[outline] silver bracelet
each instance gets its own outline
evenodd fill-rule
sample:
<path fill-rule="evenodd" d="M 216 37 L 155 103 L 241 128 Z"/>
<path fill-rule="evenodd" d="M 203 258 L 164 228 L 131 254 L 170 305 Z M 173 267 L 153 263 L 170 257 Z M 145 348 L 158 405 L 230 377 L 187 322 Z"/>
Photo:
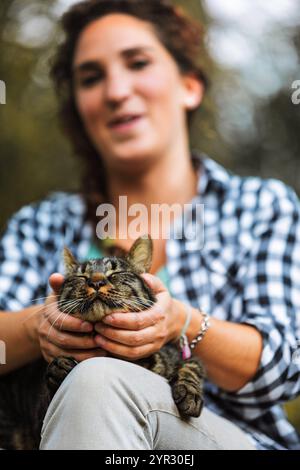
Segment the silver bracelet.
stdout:
<path fill-rule="evenodd" d="M 192 340 L 190 344 L 189 343 L 186 334 L 187 329 L 190 323 L 192 315 L 192 308 L 190 305 L 184 304 L 186 309 L 187 315 L 185 323 L 182 329 L 179 338 L 176 340 L 179 341 L 179 346 L 183 360 L 189 359 L 192 355 L 192 351 L 195 347 L 203 338 L 210 325 L 209 319 L 209 315 L 201 311 L 199 312 L 203 315 L 203 319 L 201 324 L 201 328 L 197 335 L 195 339 Z"/>
<path fill-rule="evenodd" d="M 192 351 L 198 343 L 203 339 L 206 333 L 210 326 L 210 322 L 209 320 L 210 318 L 208 314 L 204 312 L 200 311 L 200 312 L 203 316 L 203 320 L 201 324 L 201 328 L 197 335 L 191 342 L 189 346 Z"/>

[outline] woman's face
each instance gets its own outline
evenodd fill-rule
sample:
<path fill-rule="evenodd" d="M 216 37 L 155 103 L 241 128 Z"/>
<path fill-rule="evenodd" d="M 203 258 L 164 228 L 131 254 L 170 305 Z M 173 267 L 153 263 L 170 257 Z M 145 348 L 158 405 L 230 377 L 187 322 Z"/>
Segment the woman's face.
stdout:
<path fill-rule="evenodd" d="M 167 153 L 175 146 L 179 145 L 179 139 L 184 138 L 186 131 L 186 110 L 197 107 L 201 100 L 200 84 L 191 77 L 182 77 L 174 59 L 158 39 L 148 23 L 129 15 L 114 13 L 105 16 L 90 23 L 82 32 L 78 41 L 73 60 L 74 87 L 76 104 L 87 132 L 94 145 L 108 164 L 135 162 Z"/>

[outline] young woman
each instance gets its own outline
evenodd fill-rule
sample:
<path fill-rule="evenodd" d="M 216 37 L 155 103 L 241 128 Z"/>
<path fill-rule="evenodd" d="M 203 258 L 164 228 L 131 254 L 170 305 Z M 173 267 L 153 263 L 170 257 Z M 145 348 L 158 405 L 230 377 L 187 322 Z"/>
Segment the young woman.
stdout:
<path fill-rule="evenodd" d="M 201 103 L 205 87 L 205 79 L 196 61 L 200 35 L 199 28 L 179 10 L 166 1 L 108 0 L 87 0 L 72 7 L 63 17 L 65 40 L 58 50 L 52 68 L 52 74 L 59 96 L 62 121 L 76 151 L 83 159 L 86 170 L 82 194 L 72 195 L 57 193 L 38 204 L 23 208 L 10 222 L 2 240 L 0 277 L 1 335 L 7 345 L 7 365 L 0 369 L 4 373 L 17 368 L 42 354 L 48 362 L 58 355 L 71 355 L 80 362 L 63 383 L 53 399 L 44 421 L 41 449 L 273 449 L 299 448 L 300 438 L 285 417 L 280 404 L 298 394 L 300 389 L 299 366 L 291 360 L 299 333 L 299 252 L 295 249 L 300 240 L 299 203 L 293 191 L 278 181 L 239 177 L 231 174 L 207 157 L 190 151 L 188 130 L 193 112 Z M 200 203 L 205 206 L 205 217 L 203 246 L 190 247 L 188 238 L 177 239 L 172 231 L 170 239 L 154 239 L 154 257 L 150 275 L 143 275 L 159 299 L 154 307 L 139 313 L 115 313 L 95 327 L 97 334 L 92 336 L 92 324 L 68 317 L 61 326 L 54 322 L 59 311 L 53 311 L 53 296 L 49 296 L 41 313 L 40 306 L 28 307 L 32 299 L 45 295 L 49 277 L 54 294 L 62 283 L 61 250 L 66 243 L 81 260 L 96 250 L 96 208 L 102 202 L 112 203 L 116 210 L 117 230 L 116 245 L 128 250 L 134 240 L 124 235 L 129 218 L 119 219 L 119 196 L 127 196 L 127 206 L 141 202 L 150 215 L 153 204 L 184 205 L 190 203 L 192 223 L 202 225 L 193 208 Z M 176 341 L 185 326 L 188 342 L 195 346 L 193 352 L 201 358 L 207 371 L 205 407 L 200 417 L 186 422 L 180 419 L 167 380 L 132 363 L 157 351 L 167 342 Z M 149 233 L 158 229 L 149 215 Z"/>

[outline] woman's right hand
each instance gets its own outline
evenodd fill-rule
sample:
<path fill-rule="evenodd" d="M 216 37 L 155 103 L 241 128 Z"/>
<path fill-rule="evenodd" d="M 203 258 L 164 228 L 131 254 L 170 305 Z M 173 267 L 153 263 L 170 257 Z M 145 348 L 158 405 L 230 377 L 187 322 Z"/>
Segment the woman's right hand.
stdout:
<path fill-rule="evenodd" d="M 67 314 L 60 312 L 57 306 L 57 295 L 64 279 L 61 274 L 56 273 L 49 276 L 49 282 L 54 292 L 48 296 L 46 300 L 43 312 L 40 318 L 38 329 L 38 334 L 41 351 L 43 356 L 47 362 L 51 362 L 56 356 L 63 356 L 72 357 L 79 362 L 88 358 L 105 356 L 108 354 L 95 343 L 92 324 L 79 319 Z"/>

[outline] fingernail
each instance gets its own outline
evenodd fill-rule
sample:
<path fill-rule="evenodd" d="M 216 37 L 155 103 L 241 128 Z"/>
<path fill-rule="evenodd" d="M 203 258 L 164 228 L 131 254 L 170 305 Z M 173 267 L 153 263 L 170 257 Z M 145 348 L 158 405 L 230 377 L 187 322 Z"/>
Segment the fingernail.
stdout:
<path fill-rule="evenodd" d="M 88 332 L 86 331 L 90 331 L 94 328 L 93 327 L 90 323 L 86 322 L 83 322 L 81 326 L 81 328 L 82 330 Z"/>
<path fill-rule="evenodd" d="M 98 335 L 97 336 L 96 335 L 94 339 L 96 343 L 96 344 L 100 345 L 100 346 L 104 344 L 104 340 L 102 336 Z"/>
<path fill-rule="evenodd" d="M 113 322 L 114 317 L 111 315 L 109 315 L 105 317 L 102 319 L 103 324 L 104 323 L 109 324 Z"/>
<path fill-rule="evenodd" d="M 153 288 L 153 281 L 149 274 L 147 273 L 143 273 L 142 276 L 149 286 L 149 287 Z"/>

